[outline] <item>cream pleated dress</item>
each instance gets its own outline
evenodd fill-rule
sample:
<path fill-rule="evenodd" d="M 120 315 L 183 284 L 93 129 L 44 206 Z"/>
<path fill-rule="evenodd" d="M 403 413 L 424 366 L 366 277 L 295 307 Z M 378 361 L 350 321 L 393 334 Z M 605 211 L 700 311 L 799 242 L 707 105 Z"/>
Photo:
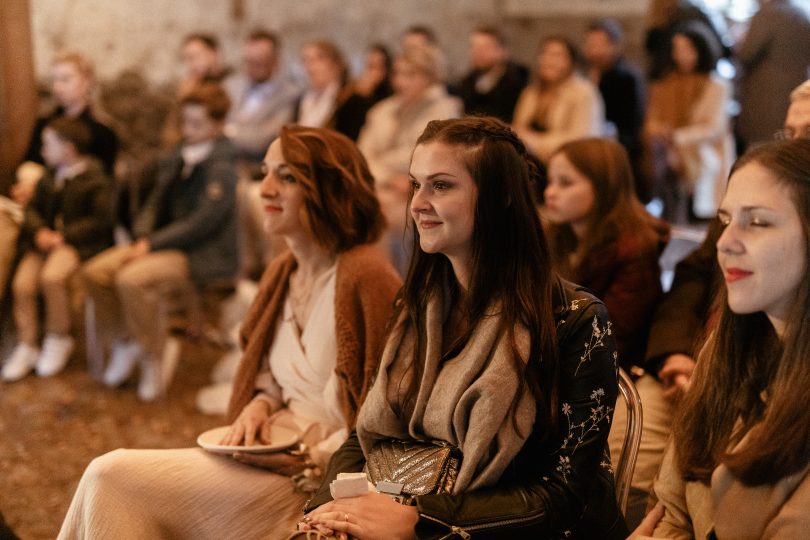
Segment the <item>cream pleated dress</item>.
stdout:
<path fill-rule="evenodd" d="M 82 477 L 60 532 L 59 539 L 149 539 L 172 538 L 209 539 L 284 539 L 293 531 L 308 495 L 295 490 L 289 477 L 237 462 L 229 457 L 210 453 L 197 448 L 170 450 L 116 450 L 92 460 Z M 273 415 L 273 423 L 296 430 L 310 449 L 311 458 L 324 469 L 332 454 L 348 437 L 348 428 L 339 403 L 339 385 L 335 374 L 336 348 L 334 301 L 336 276 L 334 267 L 319 278 L 312 292 L 306 325 L 301 331 L 295 321 L 289 295 L 286 300 L 265 369 L 257 378 L 257 387 L 269 400 L 286 404 Z"/>

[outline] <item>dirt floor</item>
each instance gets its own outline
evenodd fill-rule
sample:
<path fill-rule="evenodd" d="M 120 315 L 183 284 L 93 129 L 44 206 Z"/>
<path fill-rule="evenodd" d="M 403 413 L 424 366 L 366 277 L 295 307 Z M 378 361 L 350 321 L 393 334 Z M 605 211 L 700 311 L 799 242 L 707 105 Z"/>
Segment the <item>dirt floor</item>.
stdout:
<path fill-rule="evenodd" d="M 154 403 L 144 404 L 136 398 L 134 380 L 118 390 L 109 389 L 90 377 L 83 362 L 75 357 L 63 374 L 43 380 L 33 375 L 17 383 L 0 383 L 0 509 L 10 527 L 23 540 L 54 539 L 57 534 L 83 470 L 94 457 L 117 448 L 173 448 L 194 446 L 198 433 L 224 423 L 223 418 L 206 416 L 196 411 L 194 401 L 197 390 L 208 383 L 212 368 L 221 351 L 184 341 L 180 363 L 168 396 Z"/>

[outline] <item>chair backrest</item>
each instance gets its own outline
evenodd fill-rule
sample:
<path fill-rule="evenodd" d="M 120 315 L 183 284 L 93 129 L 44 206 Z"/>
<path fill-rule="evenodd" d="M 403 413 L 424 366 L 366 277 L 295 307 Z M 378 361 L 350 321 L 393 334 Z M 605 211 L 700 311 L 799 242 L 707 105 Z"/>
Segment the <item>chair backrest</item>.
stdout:
<path fill-rule="evenodd" d="M 617 502 L 621 511 L 625 513 L 633 475 L 641 441 L 642 427 L 642 409 L 640 397 L 631 378 L 623 369 L 619 368 L 619 390 L 627 406 L 627 412 L 626 429 L 621 453 L 614 470 Z"/>

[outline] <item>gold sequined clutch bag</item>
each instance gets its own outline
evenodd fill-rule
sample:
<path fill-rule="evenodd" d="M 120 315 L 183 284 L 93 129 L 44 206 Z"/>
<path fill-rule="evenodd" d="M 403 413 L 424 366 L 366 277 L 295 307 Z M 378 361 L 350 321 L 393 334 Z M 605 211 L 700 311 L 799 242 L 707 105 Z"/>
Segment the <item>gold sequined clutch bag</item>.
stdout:
<path fill-rule="evenodd" d="M 413 440 L 383 440 L 374 444 L 367 459 L 367 467 L 369 478 L 378 490 L 396 496 L 408 496 L 451 493 L 456 480 L 461 462 L 461 453 L 459 449 L 447 444 L 426 442 Z"/>

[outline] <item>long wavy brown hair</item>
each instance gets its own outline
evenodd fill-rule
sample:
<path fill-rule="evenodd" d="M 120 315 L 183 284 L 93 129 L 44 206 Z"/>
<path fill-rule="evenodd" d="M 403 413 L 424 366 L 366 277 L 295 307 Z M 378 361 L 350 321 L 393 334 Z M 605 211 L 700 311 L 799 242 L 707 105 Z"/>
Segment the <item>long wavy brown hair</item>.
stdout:
<path fill-rule="evenodd" d="M 675 445 L 678 463 L 685 479 L 709 483 L 713 469 L 722 462 L 745 484 L 754 486 L 773 483 L 806 467 L 810 458 L 810 402 L 807 397 L 810 382 L 810 279 L 804 279 L 799 286 L 782 338 L 778 338 L 765 313 L 736 314 L 727 306 L 725 286 L 720 293 L 723 307 L 713 336 L 700 355 L 692 383 L 674 427 Z M 803 225 L 803 236 L 800 240 L 806 248 L 805 273 L 810 269 L 810 140 L 791 140 L 771 143 L 756 148 L 739 159 L 732 170 L 732 174 L 749 163 L 756 163 L 768 170 L 777 181 L 788 187 Z M 739 450 L 733 450 L 744 438 L 748 438 Z"/>
<path fill-rule="evenodd" d="M 496 302 L 501 306 L 501 327 L 512 344 L 514 364 L 522 385 L 527 385 L 537 401 L 537 421 L 551 427 L 556 427 L 558 415 L 558 366 L 555 325 L 552 308 L 552 287 L 556 276 L 552 268 L 547 244 L 535 208 L 534 187 L 539 173 L 522 143 L 508 126 L 499 120 L 488 117 L 468 117 L 461 119 L 431 121 L 417 140 L 417 145 L 440 142 L 457 149 L 478 190 L 472 240 L 472 270 L 467 294 L 462 306 L 465 322 L 461 337 L 455 341 L 458 348 L 466 342 L 477 325 Z M 434 294 L 449 292 L 452 301 L 458 304 L 460 295 L 450 262 L 445 255 L 424 253 L 421 249 L 418 229 L 413 227 L 413 254 L 403 289 L 401 309 L 405 309 L 412 328 L 423 329 L 428 299 Z M 423 367 L 416 357 L 410 388 L 401 396 L 400 407 L 407 411 L 415 398 Z M 530 338 L 529 357 L 519 354 L 514 333 L 519 326 L 525 328 Z M 513 407 L 524 391 L 521 387 L 516 394 Z"/>
<path fill-rule="evenodd" d="M 560 274 L 577 282 L 577 265 L 571 263 L 571 253 L 577 253 L 576 261 L 584 261 L 604 247 L 616 241 L 620 236 L 629 234 L 642 246 L 657 249 L 659 238 L 657 220 L 648 214 L 636 195 L 632 170 L 627 153 L 621 145 L 613 140 L 601 138 L 586 138 L 570 142 L 562 146 L 551 155 L 550 161 L 557 155 L 564 155 L 574 168 L 589 180 L 594 192 L 594 206 L 590 214 L 586 231 L 581 240 L 577 238 L 569 223 L 547 224 L 546 228 L 554 266 Z"/>

